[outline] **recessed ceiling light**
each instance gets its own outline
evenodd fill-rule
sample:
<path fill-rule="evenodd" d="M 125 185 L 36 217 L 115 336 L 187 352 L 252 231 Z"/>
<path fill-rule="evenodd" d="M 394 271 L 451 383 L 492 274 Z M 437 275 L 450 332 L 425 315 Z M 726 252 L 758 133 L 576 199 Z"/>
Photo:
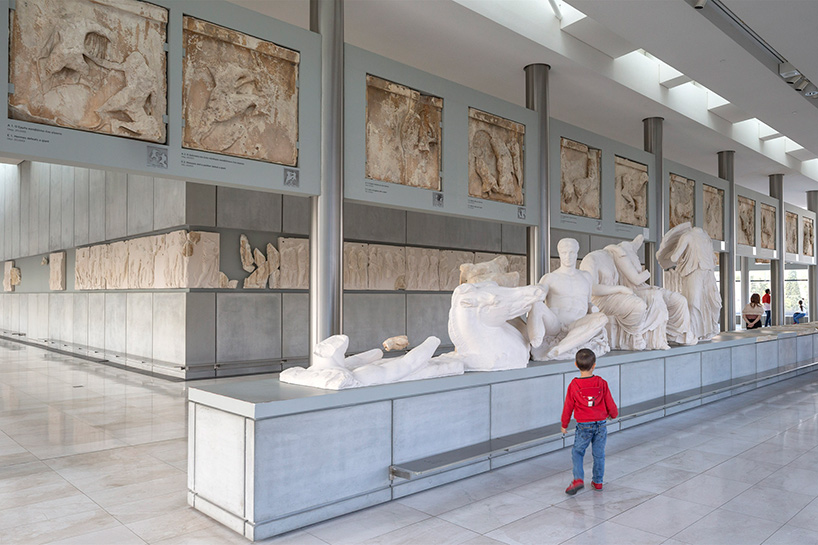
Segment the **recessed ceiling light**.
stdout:
<path fill-rule="evenodd" d="M 805 78 L 799 74 L 793 76 L 785 78 L 785 81 L 789 84 L 796 84 Z"/>
<path fill-rule="evenodd" d="M 790 78 L 794 76 L 800 76 L 800 72 L 789 62 L 779 63 L 779 73 L 781 77 L 786 79 Z"/>
<path fill-rule="evenodd" d="M 811 83 L 804 88 L 804 96 L 811 98 L 818 98 L 818 88 L 817 86 Z"/>
<path fill-rule="evenodd" d="M 795 89 L 799 91 L 803 91 L 810 83 L 806 78 L 804 78 L 796 84 L 794 86 Z"/>

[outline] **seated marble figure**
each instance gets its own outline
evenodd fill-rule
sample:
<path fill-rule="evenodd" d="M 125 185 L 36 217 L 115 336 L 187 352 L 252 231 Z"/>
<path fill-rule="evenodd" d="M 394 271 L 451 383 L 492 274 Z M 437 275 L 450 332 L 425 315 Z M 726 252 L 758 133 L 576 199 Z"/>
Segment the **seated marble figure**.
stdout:
<path fill-rule="evenodd" d="M 529 331 L 537 326 L 543 330 L 532 335 L 531 353 L 534 360 L 547 360 L 573 357 L 580 348 L 590 348 L 598 357 L 611 350 L 607 338 L 606 325 L 609 319 L 592 303 L 592 290 L 593 282 L 591 274 L 576 267 L 579 244 L 575 239 L 566 238 L 559 241 L 557 247 L 560 258 L 560 268 L 543 276 L 538 283 L 545 291 L 545 302 L 535 302 L 528 316 Z M 538 346 L 532 343 L 540 336 L 543 340 Z"/>

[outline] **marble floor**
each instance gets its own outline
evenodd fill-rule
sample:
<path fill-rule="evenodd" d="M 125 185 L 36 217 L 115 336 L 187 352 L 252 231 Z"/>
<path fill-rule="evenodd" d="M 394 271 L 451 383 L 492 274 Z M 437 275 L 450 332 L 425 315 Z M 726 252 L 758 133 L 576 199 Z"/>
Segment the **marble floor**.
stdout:
<path fill-rule="evenodd" d="M 818 373 L 813 373 L 609 436 L 604 491 L 584 490 L 572 498 L 562 492 L 570 480 L 570 452 L 564 450 L 323 523 L 264 542 L 280 545 L 427 544 L 715 544 L 818 544 Z M 0 342 L 0 543 L 80 545 L 180 544 L 241 544 L 249 542 L 186 505 L 186 385 L 11 343 Z"/>

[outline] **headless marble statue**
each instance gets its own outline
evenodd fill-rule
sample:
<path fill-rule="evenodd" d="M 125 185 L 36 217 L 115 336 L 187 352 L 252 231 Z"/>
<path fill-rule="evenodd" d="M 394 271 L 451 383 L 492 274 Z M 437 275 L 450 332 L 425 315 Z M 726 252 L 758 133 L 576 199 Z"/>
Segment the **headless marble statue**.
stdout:
<path fill-rule="evenodd" d="M 590 273 L 576 268 L 577 256 L 579 245 L 575 239 L 566 238 L 559 241 L 557 248 L 560 256 L 560 267 L 555 271 L 544 275 L 539 282 L 546 292 L 545 302 L 535 302 L 528 317 L 529 328 L 541 326 L 544 331 L 530 336 L 537 338 L 542 336 L 543 340 L 541 344 L 531 347 L 532 358 L 536 360 L 546 360 L 573 357 L 580 348 L 590 348 L 598 357 L 611 350 L 607 338 L 606 326 L 608 319 L 592 302 L 592 291 L 593 281 Z"/>

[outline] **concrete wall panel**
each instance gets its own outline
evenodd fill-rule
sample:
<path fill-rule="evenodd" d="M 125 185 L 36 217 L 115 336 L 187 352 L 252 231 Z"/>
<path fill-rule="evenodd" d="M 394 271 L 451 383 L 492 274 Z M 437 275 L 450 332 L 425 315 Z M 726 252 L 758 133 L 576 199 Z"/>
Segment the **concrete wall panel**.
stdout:
<path fill-rule="evenodd" d="M 295 293 L 282 293 L 282 358 L 298 358 L 309 357 L 309 294 Z"/>
<path fill-rule="evenodd" d="M 281 327 L 280 323 L 281 309 L 281 295 L 272 293 L 217 293 L 216 298 L 216 361 L 221 362 L 248 361 L 277 359 L 281 357 Z"/>
<path fill-rule="evenodd" d="M 665 394 L 672 394 L 700 388 L 702 375 L 701 370 L 701 358 L 699 353 L 692 353 L 683 355 L 665 358 Z"/>
<path fill-rule="evenodd" d="M 379 347 L 384 340 L 393 336 L 406 334 L 406 299 L 404 294 L 345 293 L 344 300 L 343 330 L 350 338 L 349 351 L 357 352 Z"/>
<path fill-rule="evenodd" d="M 621 365 L 621 406 L 624 407 L 659 398 L 664 397 L 665 381 L 663 359 L 658 357 L 657 359 L 631 363 Z"/>
<path fill-rule="evenodd" d="M 311 200 L 307 197 L 301 197 L 282 195 L 282 231 L 287 234 L 294 235 L 309 236 L 310 232 L 311 216 Z"/>
<path fill-rule="evenodd" d="M 61 236 L 60 243 L 57 249 L 65 249 L 74 247 L 75 213 L 75 167 L 62 166 L 58 168 L 62 171 L 60 183 L 61 187 L 60 200 L 61 198 Z"/>
<path fill-rule="evenodd" d="M 74 175 L 74 244 L 71 246 L 81 246 L 89 243 L 90 197 L 90 171 L 86 168 L 75 168 Z"/>
<path fill-rule="evenodd" d="M 127 236 L 139 235 L 153 231 L 154 203 L 154 182 L 152 177 L 131 174 L 127 174 Z"/>
<path fill-rule="evenodd" d="M 253 191 L 224 187 L 217 187 L 217 227 L 274 232 L 281 232 L 281 196 L 270 192 Z"/>
<path fill-rule="evenodd" d="M 126 293 L 117 293 L 109 292 L 105 294 L 105 343 L 104 347 L 106 352 L 125 353 L 127 349 L 127 300 Z"/>
<path fill-rule="evenodd" d="M 73 343 L 83 346 L 88 346 L 89 313 L 89 294 L 85 293 L 73 293 Z"/>
<path fill-rule="evenodd" d="M 94 243 L 106 240 L 106 185 L 105 172 L 101 170 L 91 169 L 89 173 L 89 243 Z"/>
<path fill-rule="evenodd" d="M 128 210 L 127 203 L 128 190 L 127 185 L 127 174 L 117 172 L 105 171 L 105 239 L 110 240 L 125 237 L 127 234 L 127 214 Z"/>
<path fill-rule="evenodd" d="M 126 351 L 128 355 L 144 358 L 152 358 L 153 338 L 152 340 L 153 328 L 152 320 L 153 316 L 153 293 L 145 293 L 131 292 L 126 294 Z"/>
<path fill-rule="evenodd" d="M 731 353 L 729 348 L 724 349 L 710 350 L 701 353 L 702 378 L 702 385 L 705 386 L 722 382 L 727 381 L 731 379 Z"/>
<path fill-rule="evenodd" d="M 552 424 L 559 422 L 563 403 L 563 380 L 559 374 L 527 380 L 520 380 L 491 385 L 491 432 L 492 438 L 500 437 Z"/>
<path fill-rule="evenodd" d="M 217 206 L 217 187 L 212 185 L 186 182 L 185 212 L 186 218 L 185 224 L 204 227 L 217 227 L 217 218 L 216 214 Z"/>
<path fill-rule="evenodd" d="M 346 240 L 384 243 L 405 244 L 407 240 L 406 229 L 406 212 L 401 210 L 366 205 L 350 202 L 344 202 L 344 236 Z M 427 242 L 423 245 L 432 245 L 433 243 Z"/>
<path fill-rule="evenodd" d="M 502 245 L 501 224 L 490 222 L 415 212 L 407 212 L 406 244 L 411 245 L 416 245 L 490 252 L 500 252 Z"/>
<path fill-rule="evenodd" d="M 152 319 L 152 353 L 154 359 L 165 362 L 179 364 L 184 364 L 186 359 L 186 299 L 188 294 L 182 293 L 164 293 L 158 292 L 153 294 Z"/>
<path fill-rule="evenodd" d="M 189 364 L 212 363 L 216 361 L 217 332 L 216 323 L 217 295 L 213 293 L 188 293 L 186 299 L 186 357 L 185 362 Z M 280 350 L 280 333 L 279 321 L 275 320 L 270 324 L 263 324 L 275 329 L 272 337 L 268 341 L 275 351 Z M 280 301 L 279 295 L 274 295 L 272 300 L 273 306 Z M 268 302 L 264 300 L 259 302 L 262 306 Z"/>
<path fill-rule="evenodd" d="M 88 314 L 89 318 L 88 335 L 88 346 L 100 350 L 105 350 L 105 293 L 88 293 Z"/>
<path fill-rule="evenodd" d="M 153 211 L 154 215 L 153 220 L 154 229 L 161 230 L 180 226 L 185 224 L 185 208 L 186 186 L 187 183 L 183 181 L 160 178 L 154 178 L 154 195 Z"/>
<path fill-rule="evenodd" d="M 441 345 L 452 345 L 448 333 L 448 315 L 451 304 L 451 297 L 448 293 L 440 294 L 428 294 L 406 293 L 406 330 L 412 346 L 420 344 L 429 336 L 434 335 L 441 339 Z"/>
<path fill-rule="evenodd" d="M 756 373 L 756 345 L 745 345 L 731 348 L 732 379 L 739 378 L 754 374 Z M 769 344 L 774 345 L 774 343 L 757 343 L 760 344 Z M 777 356 L 777 349 L 775 355 Z"/>

